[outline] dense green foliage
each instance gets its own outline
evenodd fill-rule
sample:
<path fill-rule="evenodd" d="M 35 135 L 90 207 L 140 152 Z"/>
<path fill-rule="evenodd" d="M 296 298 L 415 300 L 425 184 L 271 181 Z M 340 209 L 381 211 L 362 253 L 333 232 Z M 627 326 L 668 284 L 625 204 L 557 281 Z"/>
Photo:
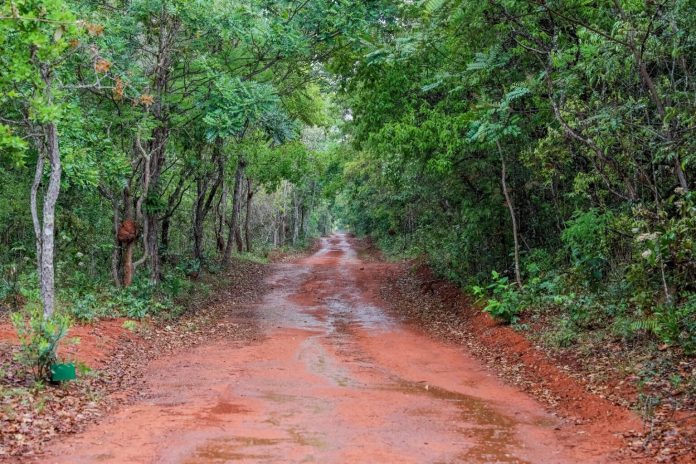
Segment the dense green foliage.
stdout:
<path fill-rule="evenodd" d="M 53 309 L 75 321 L 90 321 L 102 316 L 121 315 L 136 318 L 157 314 L 167 318 L 177 313 L 177 297 L 189 293 L 200 272 L 218 272 L 229 263 L 233 252 L 263 256 L 271 247 L 302 246 L 308 238 L 332 229 L 328 198 L 334 178 L 325 173 L 338 170 L 333 148 L 340 136 L 333 127 L 339 109 L 332 101 L 331 81 L 320 63 L 338 50 L 353 50 L 359 35 L 382 13 L 378 3 L 323 0 L 304 2 L 149 0 L 16 0 L 0 4 L 0 310 L 43 307 L 45 324 L 33 312 L 28 326 L 39 339 L 53 332 Z"/>
<path fill-rule="evenodd" d="M 336 225 L 375 236 L 393 254 L 425 255 L 440 274 L 480 294 L 492 316 L 515 323 L 527 309 L 556 311 L 560 326 L 558 344 L 570 344 L 575 329 L 609 326 L 616 337 L 630 338 L 647 332 L 688 351 L 696 350 L 696 197 L 691 189 L 696 175 L 696 80 L 696 3 L 692 0 L 649 2 L 511 1 L 430 0 L 415 2 L 327 0 L 295 1 L 176 0 L 16 0 L 0 4 L 0 305 L 16 308 L 41 302 L 50 316 L 55 266 L 57 310 L 83 322 L 111 313 L 139 317 L 154 313 L 171 314 L 177 296 L 190 290 L 192 277 L 221 269 L 235 252 L 263 254 L 269 247 L 296 246 Z"/>
<path fill-rule="evenodd" d="M 696 4 L 692 1 L 591 3 L 565 0 L 546 2 L 494 0 L 484 2 L 433 0 L 402 5 L 395 17 L 372 28 L 354 62 L 336 62 L 353 120 L 349 127 L 353 149 L 344 168 L 346 185 L 337 202 L 345 224 L 359 232 L 375 234 L 394 253 L 410 255 L 425 253 L 440 274 L 482 292 L 489 287 L 488 312 L 512 322 L 525 307 L 557 309 L 564 328 L 614 327 L 615 335 L 628 338 L 647 331 L 689 351 L 696 349 L 696 197 L 691 190 L 696 173 L 695 136 Z M 522 288 L 515 284 L 517 267 Z"/>

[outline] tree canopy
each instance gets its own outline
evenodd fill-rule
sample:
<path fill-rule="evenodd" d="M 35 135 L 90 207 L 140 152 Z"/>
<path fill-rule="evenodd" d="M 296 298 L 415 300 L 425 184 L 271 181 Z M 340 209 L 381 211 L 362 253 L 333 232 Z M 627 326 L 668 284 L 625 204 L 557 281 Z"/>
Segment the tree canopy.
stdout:
<path fill-rule="evenodd" d="M 501 285 L 519 313 L 526 304 L 561 304 L 575 325 L 602 319 L 628 337 L 632 326 L 693 348 L 696 307 L 696 201 L 694 197 L 696 9 L 693 0 L 669 0 L 664 2 L 484 1 L 226 0 L 13 0 L 0 5 L 0 233 L 1 299 L 21 290 L 49 315 L 58 307 L 70 311 L 109 282 L 116 291 L 136 287 L 153 296 L 175 278 L 229 262 L 233 254 L 295 244 L 339 226 L 374 236 L 391 253 L 412 256 L 424 254 L 440 274 L 474 290 Z"/>

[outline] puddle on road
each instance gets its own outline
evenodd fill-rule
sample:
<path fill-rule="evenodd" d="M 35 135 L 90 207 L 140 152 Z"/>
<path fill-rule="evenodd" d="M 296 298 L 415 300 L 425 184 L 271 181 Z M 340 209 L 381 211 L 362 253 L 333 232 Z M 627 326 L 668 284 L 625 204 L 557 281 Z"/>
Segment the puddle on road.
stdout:
<path fill-rule="evenodd" d="M 274 446 L 285 440 L 279 439 L 275 439 L 251 437 L 224 437 L 207 441 L 205 444 L 197 448 L 193 455 L 184 461 L 183 464 L 223 463 L 242 460 L 265 460 L 273 458 L 273 454 L 262 453 L 250 451 L 246 452 L 245 448 Z"/>
<path fill-rule="evenodd" d="M 472 445 L 468 450 L 457 456 L 457 460 L 470 463 L 528 464 L 528 462 L 513 455 L 511 450 L 521 446 L 516 438 L 515 422 L 511 419 L 498 413 L 483 401 L 468 395 L 452 391 L 422 382 L 414 382 L 398 379 L 393 383 L 373 387 L 378 389 L 422 396 L 451 403 L 459 409 L 459 416 L 461 420 L 456 423 L 460 433 L 468 438 Z M 433 409 L 421 409 L 410 411 L 417 415 L 428 416 L 433 414 Z"/>
<path fill-rule="evenodd" d="M 290 438 L 270 438 L 237 436 L 212 438 L 196 449 L 192 456 L 182 462 L 185 464 L 192 464 L 225 463 L 233 461 L 245 461 L 252 460 L 256 462 L 282 462 L 283 456 L 277 454 L 285 449 L 283 445 L 303 447 L 320 450 L 325 449 L 327 445 L 318 437 L 303 432 L 295 428 L 291 428 L 286 431 Z"/>

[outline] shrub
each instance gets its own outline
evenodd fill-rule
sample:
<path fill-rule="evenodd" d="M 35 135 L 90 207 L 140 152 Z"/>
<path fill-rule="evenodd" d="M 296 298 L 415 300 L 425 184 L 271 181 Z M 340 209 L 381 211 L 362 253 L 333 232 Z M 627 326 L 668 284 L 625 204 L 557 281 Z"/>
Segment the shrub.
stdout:
<path fill-rule="evenodd" d="M 12 314 L 11 318 L 21 344 L 21 349 L 18 356 L 18 360 L 32 369 L 34 376 L 38 379 L 50 378 L 50 366 L 57 361 L 57 350 L 61 341 L 67 334 L 69 327 L 69 318 L 63 315 L 56 314 L 45 320 L 42 313 L 37 307 L 23 313 L 17 312 Z"/>
<path fill-rule="evenodd" d="M 664 305 L 658 306 L 650 317 L 644 318 L 634 322 L 631 326 L 632 331 L 643 330 L 654 334 L 664 343 L 681 347 L 688 354 L 692 354 L 696 352 L 696 296 L 692 296 L 683 306 Z"/>
<path fill-rule="evenodd" d="M 574 323 L 569 318 L 562 318 L 557 323 L 555 328 L 544 335 L 544 340 L 551 345 L 558 348 L 565 348 L 574 344 L 577 339 L 577 329 Z"/>
<path fill-rule="evenodd" d="M 492 273 L 492 283 L 485 288 L 473 286 L 473 294 L 481 299 L 487 294 L 492 295 L 487 301 L 484 311 L 488 313 L 495 319 L 509 324 L 517 322 L 518 316 L 524 308 L 520 292 L 516 287 L 514 283 L 510 283 L 508 277 L 502 276 L 494 270 Z"/>
<path fill-rule="evenodd" d="M 71 304 L 68 308 L 69 314 L 76 320 L 82 322 L 91 322 L 98 316 L 97 303 L 96 297 L 92 294 L 87 294 L 81 297 L 75 296 Z"/>
<path fill-rule="evenodd" d="M 607 237 L 608 224 L 611 218 L 611 213 L 602 214 L 595 208 L 588 211 L 576 213 L 573 219 L 567 221 L 566 228 L 560 236 L 569 251 L 573 268 L 577 275 L 587 284 L 596 284 L 605 276 L 608 266 L 609 247 Z"/>

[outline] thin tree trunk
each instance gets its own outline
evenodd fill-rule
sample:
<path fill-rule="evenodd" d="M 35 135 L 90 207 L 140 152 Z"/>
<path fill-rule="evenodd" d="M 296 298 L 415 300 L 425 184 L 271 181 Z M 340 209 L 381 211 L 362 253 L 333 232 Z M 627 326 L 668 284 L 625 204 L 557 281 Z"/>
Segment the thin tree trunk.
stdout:
<path fill-rule="evenodd" d="M 225 169 L 226 159 L 224 151 L 221 145 L 221 150 L 220 155 L 217 160 L 218 168 L 218 173 L 221 189 L 222 190 L 217 207 L 218 222 L 215 230 L 216 234 L 216 242 L 218 253 L 221 254 L 225 251 L 224 229 L 226 218 L 227 199 L 228 191 L 228 185 L 225 179 Z"/>
<path fill-rule="evenodd" d="M 246 163 L 244 157 L 240 155 L 236 170 L 233 191 L 233 200 L 232 215 L 229 222 L 228 237 L 225 249 L 224 260 L 225 263 L 229 263 L 231 258 L 233 247 L 236 240 L 238 248 L 238 250 L 241 244 L 241 238 L 239 228 L 239 221 L 241 210 L 241 191 Z"/>
<path fill-rule="evenodd" d="M 279 244 L 281 247 L 285 245 L 286 241 L 286 214 L 282 213 L 280 217 L 279 238 Z"/>
<path fill-rule="evenodd" d="M 61 169 L 60 151 L 56 124 L 51 122 L 46 125 L 47 152 L 50 168 L 49 183 L 44 197 L 41 245 L 41 293 L 44 306 L 44 318 L 49 318 L 55 310 L 55 297 L 54 252 L 55 212 L 55 208 L 60 189 Z"/>
<path fill-rule="evenodd" d="M 150 176 L 149 172 L 150 166 L 149 160 L 151 155 L 142 146 L 139 134 L 136 134 L 135 140 L 137 148 L 138 148 L 141 154 L 143 163 L 142 188 L 140 195 L 136 203 L 135 211 L 136 223 L 139 224 L 143 224 L 142 240 L 143 244 L 143 256 L 138 260 L 133 262 L 132 266 L 129 266 L 131 274 L 134 274 L 137 267 L 147 261 L 149 252 L 148 243 L 148 233 L 149 223 L 144 217 L 142 209 L 143 204 L 149 193 L 149 186 Z"/>
<path fill-rule="evenodd" d="M 292 228 L 293 226 L 292 237 L 292 245 L 295 246 L 298 240 L 299 232 L 299 219 L 298 204 L 295 190 L 293 189 L 292 201 L 293 221 Z"/>
<path fill-rule="evenodd" d="M 502 174 L 501 175 L 501 182 L 503 191 L 509 211 L 511 219 L 514 244 L 514 263 L 515 279 L 519 288 L 522 288 L 522 283 L 520 271 L 519 244 L 517 222 L 513 204 L 507 187 L 506 176 L 506 165 L 503 153 L 499 142 L 496 142 L 501 159 Z"/>
<path fill-rule="evenodd" d="M 223 180 L 222 193 L 218 204 L 217 211 L 218 220 L 216 230 L 216 241 L 218 253 L 221 254 L 225 251 L 224 227 L 226 222 L 226 216 L 227 198 L 228 192 L 227 183 L 224 183 L 224 178 Z"/>
<path fill-rule="evenodd" d="M 133 261 L 133 255 L 135 244 L 137 241 L 137 232 L 138 222 L 141 218 L 139 213 L 134 219 L 133 203 L 129 187 L 125 187 L 123 193 L 124 215 L 124 222 L 129 220 L 134 222 L 136 229 L 136 234 L 134 238 L 120 244 L 122 256 L 122 263 L 123 287 L 129 287 L 132 283 L 135 267 Z M 118 230 L 116 239 L 118 240 Z M 139 205 L 137 209 L 141 209 Z"/>
<path fill-rule="evenodd" d="M 247 199 L 246 208 L 245 227 L 244 225 L 245 232 L 246 246 L 247 252 L 252 252 L 252 239 L 250 229 L 250 221 L 252 208 L 251 208 L 254 192 L 252 188 L 252 180 L 247 176 Z"/>
<path fill-rule="evenodd" d="M 43 176 L 44 162 L 44 155 L 41 150 L 39 150 L 35 172 L 34 180 L 31 188 L 30 199 L 30 206 L 35 236 L 36 246 L 36 259 L 38 277 L 41 281 L 42 269 L 41 265 L 42 261 L 41 257 L 43 248 L 42 243 L 41 223 L 39 218 L 37 196 L 38 198 L 38 192 Z"/>
<path fill-rule="evenodd" d="M 113 250 L 111 260 L 111 271 L 115 286 L 119 288 L 122 284 L 119 266 L 122 258 L 121 253 L 122 248 L 118 238 L 118 234 L 121 221 L 118 202 L 115 194 L 112 198 L 113 216 L 114 249 Z"/>

